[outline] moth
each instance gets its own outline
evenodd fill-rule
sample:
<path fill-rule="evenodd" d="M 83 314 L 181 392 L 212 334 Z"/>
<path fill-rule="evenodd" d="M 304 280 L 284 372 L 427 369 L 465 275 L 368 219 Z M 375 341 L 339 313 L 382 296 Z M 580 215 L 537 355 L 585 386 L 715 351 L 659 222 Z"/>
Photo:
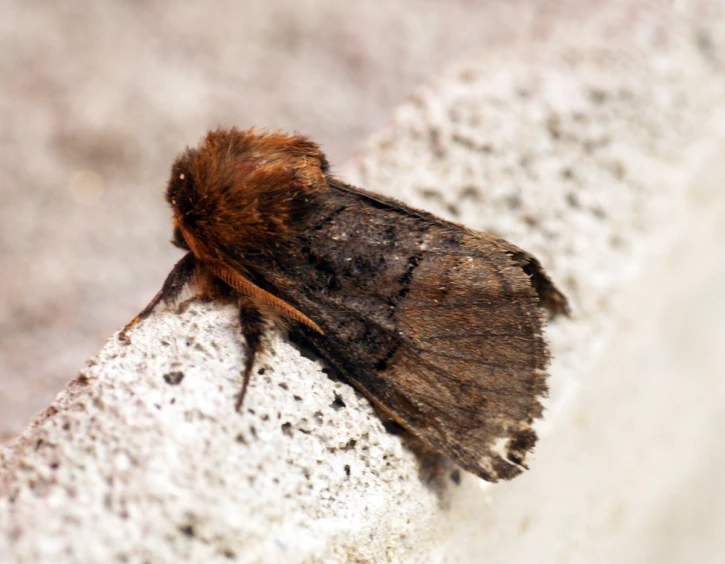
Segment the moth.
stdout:
<path fill-rule="evenodd" d="M 233 128 L 210 131 L 197 148 L 189 148 L 175 160 L 165 196 L 173 211 L 173 244 L 186 251 L 151 302 L 121 333 L 122 339 L 161 302 L 174 302 L 186 285 L 192 282 L 200 299 L 236 301 L 246 353 L 237 409 L 241 407 L 264 333 L 270 322 L 285 325 L 290 337 L 315 351 L 385 413 L 432 448 L 488 482 L 512 478 L 526 469 L 526 457 L 537 439 L 531 423 L 543 414 L 540 400 L 547 392 L 546 371 L 550 356 L 543 334 L 546 310 L 552 315 L 568 313 L 567 301 L 533 255 L 502 239 L 452 223 L 384 196 L 351 186 L 331 175 L 327 159 L 318 146 L 304 136 Z"/>

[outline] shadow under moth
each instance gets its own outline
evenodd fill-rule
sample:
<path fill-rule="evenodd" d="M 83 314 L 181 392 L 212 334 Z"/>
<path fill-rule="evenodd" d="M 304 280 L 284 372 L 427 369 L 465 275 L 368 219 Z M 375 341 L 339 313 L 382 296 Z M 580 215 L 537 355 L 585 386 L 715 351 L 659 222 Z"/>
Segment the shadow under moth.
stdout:
<path fill-rule="evenodd" d="M 237 409 L 241 406 L 268 321 L 286 326 L 291 337 L 314 350 L 378 407 L 429 446 L 485 480 L 510 479 L 525 470 L 525 457 L 537 441 L 531 422 L 542 415 L 541 399 L 547 392 L 546 371 L 550 356 L 542 333 L 546 309 L 551 315 L 568 313 L 567 299 L 554 285 L 536 258 L 505 240 L 452 223 L 389 198 L 345 184 L 329 174 L 328 162 L 319 147 L 303 136 L 230 129 L 211 131 L 197 148 L 188 149 L 174 162 L 165 198 L 173 208 L 174 244 L 187 251 L 151 302 L 120 334 L 123 340 L 134 325 L 148 316 L 160 302 L 173 302 L 190 282 L 202 300 L 233 300 L 238 306 L 246 353 Z"/>

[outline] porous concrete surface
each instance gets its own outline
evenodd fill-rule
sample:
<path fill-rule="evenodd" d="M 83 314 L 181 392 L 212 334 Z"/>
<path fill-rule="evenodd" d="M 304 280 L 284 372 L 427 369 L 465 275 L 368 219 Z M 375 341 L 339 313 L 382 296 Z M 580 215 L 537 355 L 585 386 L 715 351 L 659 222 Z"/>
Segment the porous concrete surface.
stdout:
<path fill-rule="evenodd" d="M 65 557 L 69 561 L 207 562 L 237 560 L 246 562 L 367 561 L 409 554 L 409 545 L 421 543 L 421 520 L 435 516 L 436 494 L 418 479 L 415 455 L 403 447 L 398 437 L 387 433 L 369 405 L 347 385 L 331 381 L 316 362 L 304 358 L 276 333 L 271 334 L 241 414 L 233 410 L 243 358 L 234 308 L 191 306 L 186 313 L 166 312 L 141 325 L 132 334 L 133 345 L 127 347 L 114 338 L 89 363 L 29 435 L 25 435 L 4 454 L 3 510 L 4 551 L 21 561 L 50 561 Z M 436 544 L 432 537 L 424 542 L 426 548 Z"/>
<path fill-rule="evenodd" d="M 0 469 L 0 553 L 12 561 L 126 561 L 441 562 L 716 562 L 724 547 L 725 483 L 719 445 L 725 388 L 715 354 L 725 312 L 719 281 L 723 275 L 725 122 L 720 107 L 725 94 L 722 4 L 694 1 L 669 7 L 656 3 L 612 3 L 594 18 L 552 26 L 540 41 L 503 46 L 460 65 L 414 95 L 340 173 L 349 180 L 475 227 L 496 232 L 538 255 L 573 301 L 574 318 L 551 324 L 548 335 L 555 355 L 548 413 L 530 471 L 510 483 L 487 487 L 470 475 L 459 476 L 443 463 L 431 468 L 397 436 L 389 434 L 364 400 L 273 332 L 241 415 L 232 410 L 243 356 L 233 309 L 193 304 L 183 313 L 162 310 L 132 332 L 132 345 L 124 346 L 114 337 L 46 411 L 3 451 Z"/>

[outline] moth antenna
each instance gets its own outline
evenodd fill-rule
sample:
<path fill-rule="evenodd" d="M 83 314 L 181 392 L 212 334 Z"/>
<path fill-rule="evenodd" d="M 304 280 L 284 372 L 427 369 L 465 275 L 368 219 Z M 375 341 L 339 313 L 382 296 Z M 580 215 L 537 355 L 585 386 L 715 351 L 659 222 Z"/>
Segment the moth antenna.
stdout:
<path fill-rule="evenodd" d="M 325 334 L 316 323 L 292 306 L 256 285 L 241 275 L 225 266 L 216 263 L 210 265 L 211 272 L 231 287 L 246 296 L 252 299 L 257 303 L 268 307 L 293 320 L 297 321 L 321 334 Z"/>

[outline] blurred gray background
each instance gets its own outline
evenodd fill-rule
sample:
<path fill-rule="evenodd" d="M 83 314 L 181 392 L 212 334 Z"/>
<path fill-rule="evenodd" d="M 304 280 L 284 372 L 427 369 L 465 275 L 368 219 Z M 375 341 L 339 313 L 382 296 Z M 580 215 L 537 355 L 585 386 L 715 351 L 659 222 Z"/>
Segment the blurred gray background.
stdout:
<path fill-rule="evenodd" d="M 59 3 L 4 0 L 0 5 L 0 243 L 0 442 L 18 432 L 36 411 L 44 407 L 111 334 L 138 312 L 153 296 L 180 253 L 169 244 L 171 228 L 163 190 L 174 155 L 216 125 L 258 126 L 305 132 L 321 144 L 335 167 L 352 155 L 356 144 L 384 124 L 392 109 L 415 88 L 454 61 L 494 45 L 546 33 L 547 23 L 561 11 L 585 10 L 587 2 L 568 2 L 441 0 L 405 0 L 340 2 L 333 0 L 280 0 L 198 2 L 128 1 L 93 3 L 70 0 Z"/>

